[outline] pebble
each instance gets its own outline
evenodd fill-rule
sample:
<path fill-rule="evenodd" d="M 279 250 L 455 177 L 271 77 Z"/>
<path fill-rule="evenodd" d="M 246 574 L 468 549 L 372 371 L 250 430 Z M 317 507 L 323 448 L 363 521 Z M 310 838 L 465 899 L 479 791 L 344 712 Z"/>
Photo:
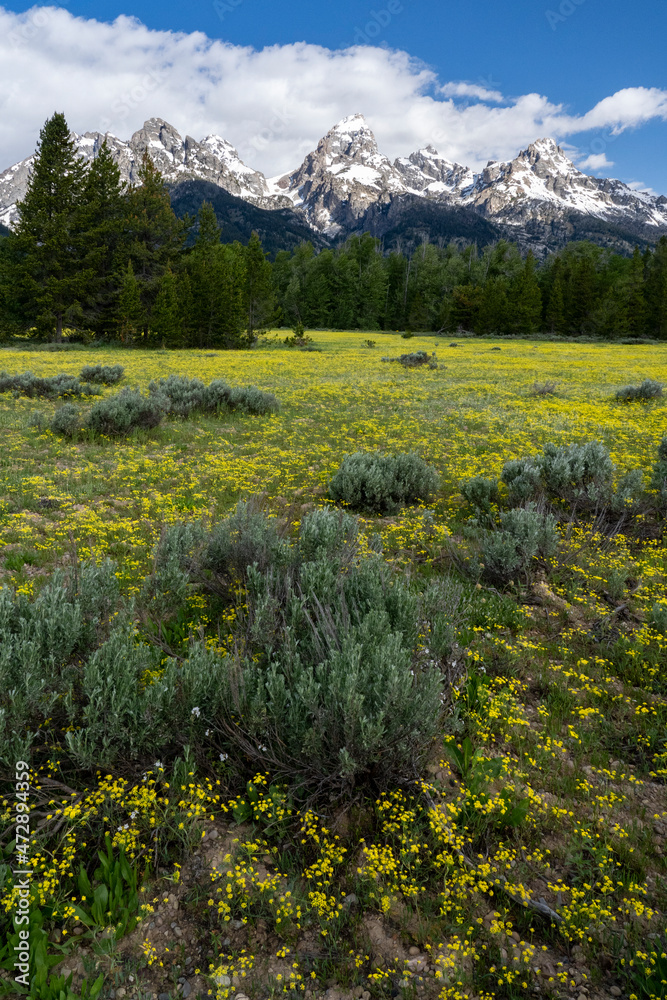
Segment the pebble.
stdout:
<path fill-rule="evenodd" d="M 610 991 L 611 995 L 615 997 L 619 997 L 622 995 L 622 991 L 619 987 L 615 986 L 611 986 L 613 987 L 610 987 Z"/>
<path fill-rule="evenodd" d="M 415 946 L 411 946 L 409 949 L 409 953 L 411 956 L 415 956 L 420 954 L 420 952 L 419 948 Z"/>
<path fill-rule="evenodd" d="M 183 985 L 182 992 L 182 996 L 184 997 L 188 997 L 191 992 L 191 987 L 188 981 L 186 980 Z"/>
<path fill-rule="evenodd" d="M 116 990 L 116 998 L 118 998 L 118 1000 L 122 1000 L 122 998 L 126 995 L 126 991 L 125 988 L 121 987 Z"/>
<path fill-rule="evenodd" d="M 588 1000 L 586 994 L 582 993 L 580 993 L 577 999 L 578 1000 Z"/>
<path fill-rule="evenodd" d="M 158 994 L 158 1000 L 171 1000 L 170 995 L 169 993 L 162 993 Z"/>

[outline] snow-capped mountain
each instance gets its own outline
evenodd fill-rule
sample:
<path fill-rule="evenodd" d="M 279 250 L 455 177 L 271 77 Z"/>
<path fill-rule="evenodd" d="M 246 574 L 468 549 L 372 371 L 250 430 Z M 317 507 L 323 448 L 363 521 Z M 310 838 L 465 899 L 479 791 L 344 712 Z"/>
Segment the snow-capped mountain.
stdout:
<path fill-rule="evenodd" d="M 184 139 L 171 125 L 159 118 L 151 118 L 125 142 L 110 133 L 88 132 L 82 135 L 72 134 L 80 155 L 87 160 L 94 159 L 105 139 L 121 170 L 121 180 L 134 184 L 143 154 L 146 148 L 169 185 L 185 180 L 195 179 L 210 181 L 239 197 L 261 207 L 273 208 L 291 206 L 290 202 L 270 194 L 264 175 L 245 164 L 234 147 L 224 138 L 214 135 L 207 136 L 199 142 L 187 135 Z M 11 226 L 16 218 L 16 202 L 25 197 L 33 156 L 0 173 L 0 222 Z"/>
<path fill-rule="evenodd" d="M 635 233 L 650 241 L 667 231 L 667 198 L 633 190 L 621 181 L 590 177 L 578 169 L 554 141 L 546 137 L 535 142 L 509 162 L 490 161 L 479 175 L 468 167 L 449 161 L 430 145 L 392 162 L 379 151 L 375 137 L 361 113 L 344 118 L 327 133 L 296 170 L 269 179 L 243 162 L 235 148 L 221 136 L 210 135 L 198 142 L 189 136 L 183 137 L 163 119 L 152 118 L 128 140 L 93 132 L 73 136 L 81 156 L 90 161 L 106 139 L 127 183 L 135 183 L 140 159 L 147 148 L 170 187 L 186 180 L 207 181 L 262 209 L 292 208 L 311 228 L 332 238 L 363 229 L 366 216 L 378 219 L 378 211 L 390 217 L 401 210 L 409 215 L 413 204 L 432 205 L 435 212 L 463 209 L 485 219 L 515 239 L 542 242 L 543 247 L 582 231 L 581 220 L 623 227 L 625 243 Z M 25 195 L 32 163 L 31 157 L 0 173 L 0 221 L 10 226 L 16 219 L 16 202 Z"/>
<path fill-rule="evenodd" d="M 543 138 L 530 145 L 509 162 L 489 162 L 462 200 L 495 221 L 519 227 L 538 216 L 544 220 L 556 218 L 567 210 L 612 221 L 621 218 L 659 227 L 667 226 L 667 197 L 656 198 L 646 193 L 633 190 L 618 180 L 593 178 L 579 171 L 553 139 Z"/>

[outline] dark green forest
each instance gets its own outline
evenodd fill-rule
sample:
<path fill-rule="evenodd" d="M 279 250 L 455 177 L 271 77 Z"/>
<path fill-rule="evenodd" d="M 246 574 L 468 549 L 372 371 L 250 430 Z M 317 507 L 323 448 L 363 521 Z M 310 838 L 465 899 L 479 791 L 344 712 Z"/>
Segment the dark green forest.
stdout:
<path fill-rule="evenodd" d="M 350 237 L 339 246 L 322 248 L 307 241 L 279 251 L 270 259 L 255 232 L 247 243 L 225 242 L 212 205 L 204 201 L 195 217 L 178 218 L 161 175 L 145 154 L 136 186 L 122 185 L 119 170 L 105 145 L 89 166 L 77 156 L 64 115 L 56 114 L 42 128 L 30 184 L 13 232 L 0 236 L 0 338 L 24 337 L 60 341 L 64 336 L 142 346 L 239 348 L 253 344 L 260 331 L 275 327 L 530 335 L 540 333 L 574 336 L 667 338 L 667 238 L 629 258 L 589 242 L 573 242 L 538 263 L 531 251 L 524 257 L 514 243 L 499 239 L 484 247 L 423 244 L 411 253 L 384 253 L 379 241 L 367 233 Z"/>

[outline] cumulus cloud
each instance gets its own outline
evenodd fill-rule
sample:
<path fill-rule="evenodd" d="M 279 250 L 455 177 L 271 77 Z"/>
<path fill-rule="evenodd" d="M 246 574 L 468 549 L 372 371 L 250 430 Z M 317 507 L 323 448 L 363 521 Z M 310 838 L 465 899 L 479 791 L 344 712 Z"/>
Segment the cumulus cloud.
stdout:
<path fill-rule="evenodd" d="M 491 90 L 483 84 L 477 84 L 466 82 L 448 82 L 439 88 L 440 93 L 445 97 L 449 97 L 472 98 L 493 103 L 505 103 L 505 98 L 503 94 L 496 90 Z"/>
<path fill-rule="evenodd" d="M 586 170 L 599 171 L 608 169 L 614 166 L 614 162 L 608 160 L 605 153 L 601 153 L 599 154 L 590 154 L 584 159 L 578 161 L 577 166 L 582 170 Z"/>
<path fill-rule="evenodd" d="M 71 127 L 78 132 L 108 130 L 126 139 L 149 117 L 160 116 L 196 140 L 215 132 L 235 144 L 246 161 L 271 176 L 293 168 L 333 124 L 348 114 L 364 112 L 382 151 L 392 158 L 431 143 L 445 156 L 478 169 L 489 159 L 507 159 L 539 137 L 552 136 L 560 141 L 594 129 L 617 132 L 656 118 L 667 118 L 667 91 L 642 87 L 628 88 L 607 97 L 582 115 L 572 115 L 565 106 L 537 93 L 503 97 L 492 82 L 448 82 L 405 52 L 364 44 L 336 50 L 303 43 L 255 49 L 209 38 L 204 34 L 151 30 L 134 18 L 123 16 L 109 23 L 74 16 L 62 7 L 36 7 L 20 15 L 0 7 L 0 66 L 5 89 L 0 91 L 0 169 L 32 153 L 42 122 L 56 110 L 64 111 Z"/>

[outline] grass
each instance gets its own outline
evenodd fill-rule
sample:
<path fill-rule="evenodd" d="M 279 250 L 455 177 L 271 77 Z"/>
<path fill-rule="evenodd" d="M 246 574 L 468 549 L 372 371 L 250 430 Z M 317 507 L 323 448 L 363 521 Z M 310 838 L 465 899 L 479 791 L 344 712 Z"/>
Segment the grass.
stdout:
<path fill-rule="evenodd" d="M 83 958 L 71 988 L 75 998 L 104 971 L 103 998 L 122 985 L 129 997 L 176 992 L 180 979 L 217 997 L 322 996 L 334 981 L 353 995 L 458 998 L 587 995 L 605 997 L 612 985 L 637 998 L 666 996 L 655 974 L 667 921 L 667 722 L 665 641 L 642 623 L 667 584 L 663 537 L 656 531 L 603 537 L 579 522 L 567 527 L 543 588 L 512 583 L 503 594 L 468 579 L 464 584 L 468 613 L 457 638 L 468 667 L 449 727 L 418 787 L 403 787 L 335 815 L 304 811 L 265 775 L 240 789 L 224 763 L 206 774 L 186 760 L 170 775 L 157 762 L 142 780 L 117 773 L 71 789 L 55 756 L 33 779 L 43 823 L 32 850 L 34 898 L 67 968 Z M 451 546 L 459 543 L 467 511 L 457 486 L 464 477 L 498 475 L 505 461 L 536 452 L 549 440 L 558 445 L 597 439 L 607 445 L 620 474 L 638 465 L 648 473 L 666 425 L 663 399 L 637 408 L 618 405 L 614 392 L 629 381 L 642 382 L 649 358 L 633 346 L 503 340 L 501 353 L 462 337 L 457 351 L 440 350 L 440 368 L 411 370 L 381 363 L 381 354 L 400 354 L 401 335 L 376 334 L 378 353 L 360 345 L 359 333 L 311 333 L 320 352 L 296 352 L 276 345 L 245 352 L 149 352 L 91 349 L 75 354 L 2 350 L 1 368 L 44 375 L 79 372 L 82 363 L 125 365 L 124 384 L 145 390 L 150 381 L 173 373 L 259 386 L 280 398 L 280 415 L 175 421 L 123 441 L 64 441 L 28 425 L 35 408 L 50 416 L 56 405 L 0 395 L 0 583 L 33 595 L 55 567 L 79 558 L 115 557 L 125 592 L 137 593 L 163 526 L 180 520 L 216 519 L 242 499 L 261 492 L 268 507 L 293 525 L 310 505 L 324 503 L 325 487 L 345 454 L 360 450 L 415 451 L 440 473 L 442 487 L 434 501 L 388 518 L 363 518 L 363 530 L 381 535 L 386 557 L 421 580 L 452 571 Z M 103 932 L 119 913 L 93 921 L 77 887 L 78 865 L 88 866 L 106 831 L 138 875 L 141 925 L 116 943 Z M 667 344 L 650 347 L 650 373 L 667 382 Z M 433 351 L 435 338 L 414 336 L 410 349 Z M 558 383 L 558 395 L 531 395 L 532 386 Z M 2 914 L 14 899 L 11 881 L 5 883 Z M 526 904 L 542 900 L 558 920 Z"/>

